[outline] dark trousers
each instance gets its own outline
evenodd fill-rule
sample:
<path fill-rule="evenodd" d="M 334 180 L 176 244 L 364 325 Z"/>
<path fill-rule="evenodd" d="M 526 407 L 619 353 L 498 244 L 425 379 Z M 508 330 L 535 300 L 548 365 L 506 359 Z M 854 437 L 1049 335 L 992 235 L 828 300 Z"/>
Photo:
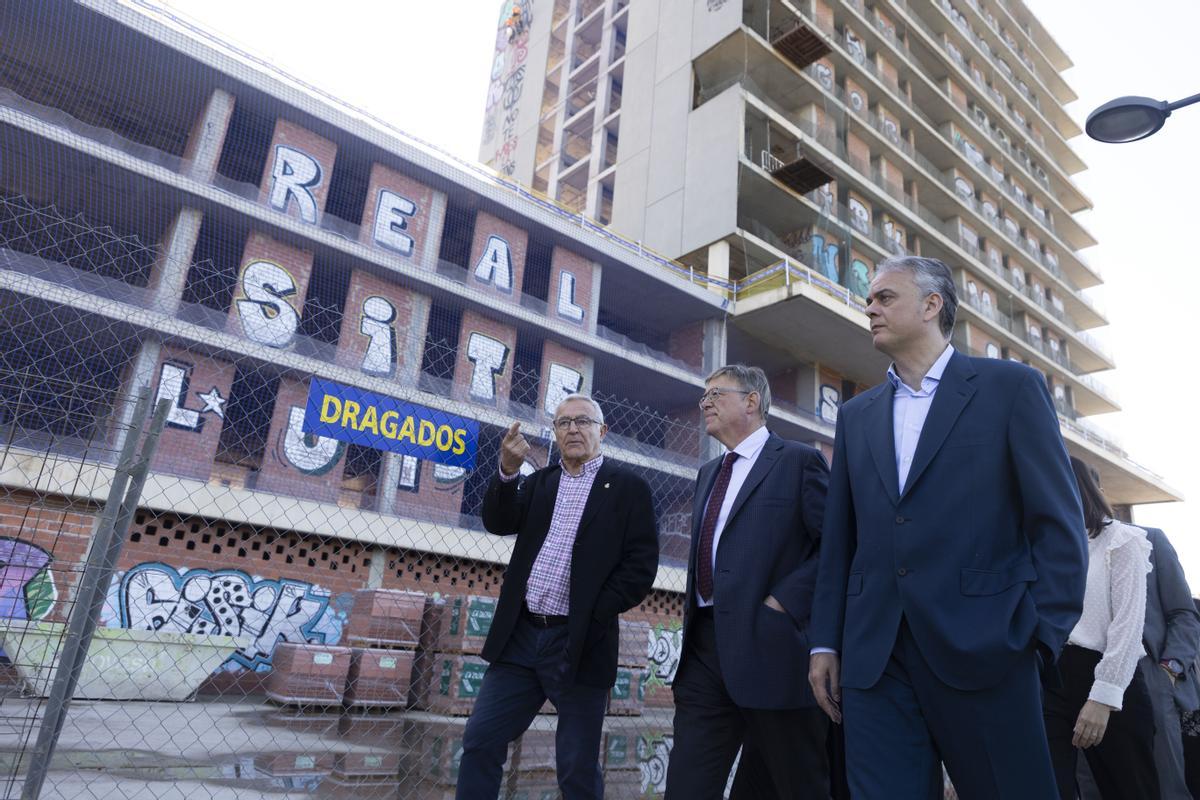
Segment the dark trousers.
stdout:
<path fill-rule="evenodd" d="M 906 622 L 902 620 L 889 663 L 879 681 L 869 689 L 842 688 L 842 699 L 848 779 L 854 800 L 940 800 L 943 796 L 943 762 L 961 800 L 1056 800 L 1057 794 L 1042 721 L 1041 690 L 1033 644 L 999 685 L 980 690 L 966 691 L 953 688 L 939 680 L 922 655 Z"/>
<path fill-rule="evenodd" d="M 674 720 L 674 742 L 668 766 L 666 800 L 721 800 L 735 759 L 742 744 L 755 754 L 761 767 L 736 784 L 730 800 L 755 800 L 771 796 L 786 800 L 826 799 L 829 795 L 829 768 L 826 747 L 828 720 L 818 708 L 771 710 L 742 708 L 736 705 L 726 689 L 718 658 L 714 623 L 710 615 L 698 613 L 688 633 L 687 642 L 673 685 L 676 710 Z M 768 782 L 768 787 L 760 790 L 754 784 L 759 780 Z"/>
<path fill-rule="evenodd" d="M 1099 745 L 1083 750 L 1100 796 L 1105 800 L 1157 800 L 1161 796 L 1153 749 L 1155 728 L 1152 705 L 1143 675 L 1136 669 L 1123 698 L 1122 710 L 1111 712 L 1105 733 Z M 1076 721 L 1094 681 L 1094 670 L 1102 654 L 1069 644 L 1058 661 L 1063 687 L 1046 690 L 1044 702 L 1045 727 L 1052 757 L 1059 795 L 1062 800 L 1073 800 L 1076 796 L 1076 772 L 1078 749 L 1071 744 Z"/>
<path fill-rule="evenodd" d="M 557 778 L 564 800 L 602 800 L 603 782 L 599 760 L 603 720 L 610 689 L 569 684 L 562 678 L 566 666 L 567 626 L 540 628 L 522 616 L 498 660 L 489 666 L 465 730 L 456 796 L 457 800 L 495 800 L 499 794 L 508 745 L 526 731 L 547 697 L 557 708 L 556 755 Z"/>

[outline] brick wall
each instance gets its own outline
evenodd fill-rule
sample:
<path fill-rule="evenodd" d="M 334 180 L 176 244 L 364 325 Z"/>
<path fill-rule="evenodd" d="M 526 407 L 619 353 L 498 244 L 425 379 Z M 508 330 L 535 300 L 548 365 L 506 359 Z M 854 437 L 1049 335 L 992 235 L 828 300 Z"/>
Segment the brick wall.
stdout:
<path fill-rule="evenodd" d="M 561 247 L 554 247 L 552 255 L 551 277 L 549 291 L 550 315 L 565 320 L 585 328 L 589 327 L 595 320 L 589 320 L 593 287 L 593 271 L 592 262 L 587 259 Z M 574 280 L 574 297 L 562 290 L 564 273 L 568 273 Z M 582 317 L 575 309 L 582 309 Z M 568 289 L 571 282 L 568 278 Z"/>

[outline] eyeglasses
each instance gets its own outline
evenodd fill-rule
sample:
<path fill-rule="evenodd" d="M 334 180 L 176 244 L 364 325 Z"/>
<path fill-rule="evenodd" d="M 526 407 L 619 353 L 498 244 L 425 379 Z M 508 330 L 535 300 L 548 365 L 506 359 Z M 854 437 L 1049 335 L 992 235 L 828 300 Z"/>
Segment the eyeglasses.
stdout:
<path fill-rule="evenodd" d="M 726 394 L 733 393 L 748 395 L 755 391 L 738 390 L 722 388 L 713 388 L 702 394 L 698 401 L 698 406 L 703 407 L 709 403 L 714 403 L 722 396 Z"/>
<path fill-rule="evenodd" d="M 560 431 L 564 431 L 569 430 L 572 424 L 581 431 L 587 430 L 590 426 L 602 424 L 601 422 L 586 416 L 580 416 L 572 418 L 565 417 L 554 420 L 553 424 L 556 429 Z"/>

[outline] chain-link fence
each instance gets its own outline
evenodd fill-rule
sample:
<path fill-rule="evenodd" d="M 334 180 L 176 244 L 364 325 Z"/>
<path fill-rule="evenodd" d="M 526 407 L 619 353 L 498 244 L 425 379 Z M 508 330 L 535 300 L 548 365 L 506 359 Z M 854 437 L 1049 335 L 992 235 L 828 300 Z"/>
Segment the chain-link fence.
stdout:
<path fill-rule="evenodd" d="M 526 473 L 557 460 L 550 418 L 558 400 L 574 390 L 594 394 L 607 417 L 605 456 L 641 474 L 652 487 L 660 534 L 661 570 L 650 597 L 623 617 L 618 677 L 606 716 L 602 763 L 609 797 L 653 797 L 664 786 L 693 482 L 704 448 L 696 405 L 705 366 L 702 324 L 724 313 L 711 299 L 680 310 L 661 282 L 619 277 L 600 289 L 604 258 L 577 253 L 553 225 L 567 213 L 525 194 L 501 203 L 475 186 L 484 170 L 447 181 L 439 156 L 412 147 L 401 157 L 311 117 L 293 86 L 290 105 L 236 67 L 188 54 L 198 33 L 162 29 L 115 4 L 15 1 L 0 10 L 7 43 L 0 60 L 0 748 L 4 796 L 65 797 L 124 798 L 298 796 L 452 798 L 464 729 L 485 665 L 479 658 L 513 542 L 484 532 L 479 514 L 504 430 L 516 420 L 532 445 Z M 505 764 L 503 798 L 555 798 L 553 706 L 546 706 Z M 616 240 L 595 236 L 595 253 Z"/>

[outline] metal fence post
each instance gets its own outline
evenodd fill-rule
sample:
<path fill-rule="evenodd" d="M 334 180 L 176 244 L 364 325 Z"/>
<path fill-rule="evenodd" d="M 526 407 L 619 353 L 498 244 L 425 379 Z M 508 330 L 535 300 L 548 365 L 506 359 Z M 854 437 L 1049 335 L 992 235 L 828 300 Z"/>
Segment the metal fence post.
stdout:
<path fill-rule="evenodd" d="M 145 385 L 139 393 L 135 408 L 98 524 L 68 623 L 68 629 L 63 642 L 57 669 L 22 790 L 21 800 L 36 800 L 40 795 L 70 702 L 82 670 L 114 567 L 143 487 L 159 436 L 164 426 L 170 403 L 164 400 L 158 404 L 148 430 L 146 424 L 150 409 L 151 388 Z M 140 453 L 135 461 L 134 451 L 145 429 L 147 434 Z"/>

